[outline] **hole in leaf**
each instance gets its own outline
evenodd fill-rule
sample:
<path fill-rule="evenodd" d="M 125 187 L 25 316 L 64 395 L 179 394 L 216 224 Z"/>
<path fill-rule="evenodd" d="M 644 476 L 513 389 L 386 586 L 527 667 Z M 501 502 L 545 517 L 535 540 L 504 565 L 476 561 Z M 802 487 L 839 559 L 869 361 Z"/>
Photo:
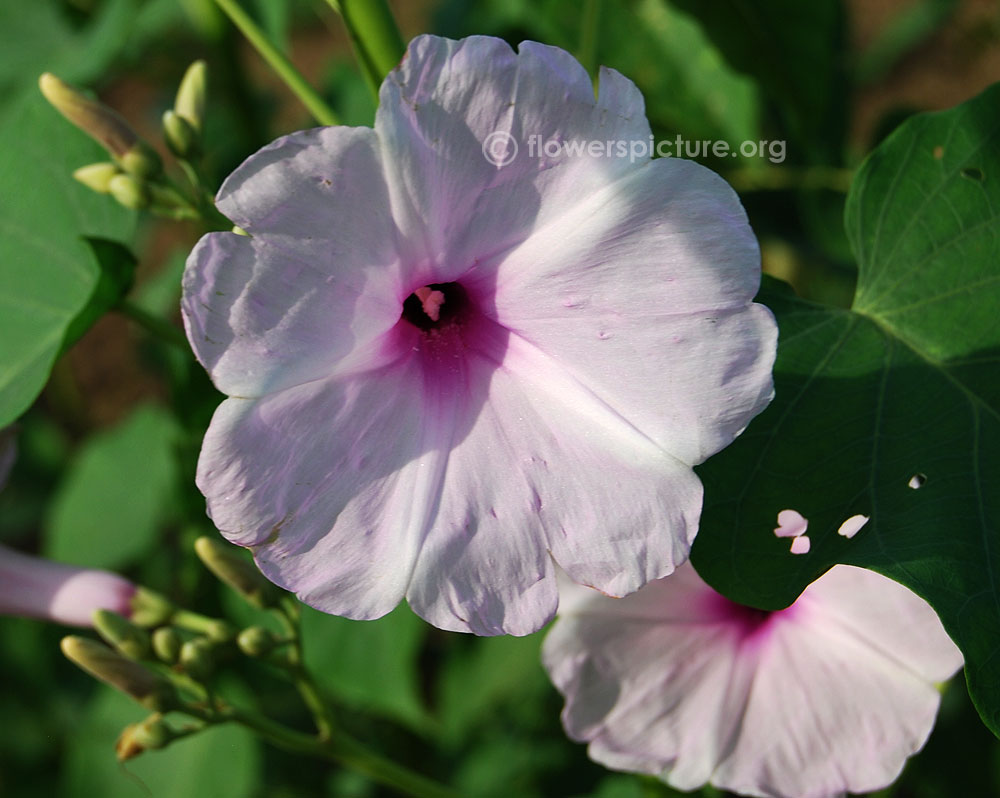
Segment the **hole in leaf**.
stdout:
<path fill-rule="evenodd" d="M 912 489 L 916 490 L 922 488 L 925 484 L 928 478 L 922 473 L 917 473 L 912 476 L 908 482 L 908 486 Z"/>
<path fill-rule="evenodd" d="M 778 537 L 794 537 L 802 535 L 806 530 L 808 526 L 808 521 L 798 512 L 792 509 L 786 509 L 779 512 L 777 516 L 778 526 L 774 530 L 774 534 Z"/>

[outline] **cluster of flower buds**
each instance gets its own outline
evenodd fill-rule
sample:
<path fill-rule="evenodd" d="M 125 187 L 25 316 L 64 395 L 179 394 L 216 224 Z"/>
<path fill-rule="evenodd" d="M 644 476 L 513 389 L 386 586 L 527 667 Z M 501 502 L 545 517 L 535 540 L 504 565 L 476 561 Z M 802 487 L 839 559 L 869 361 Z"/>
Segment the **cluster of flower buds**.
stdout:
<path fill-rule="evenodd" d="M 297 668 L 298 654 L 290 644 L 293 638 L 257 623 L 241 630 L 229 622 L 176 607 L 169 600 L 145 588 L 132 586 L 120 577 L 107 574 L 129 585 L 129 595 L 124 603 L 96 603 L 89 620 L 104 642 L 73 635 L 62 639 L 62 650 L 66 657 L 94 677 L 123 692 L 152 713 L 142 721 L 126 727 L 115 747 L 120 760 L 130 759 L 147 750 L 159 749 L 178 739 L 227 718 L 227 708 L 213 697 L 212 682 L 219 665 L 239 655 L 262 659 L 280 667 Z M 196 542 L 196 554 L 213 574 L 258 609 L 283 611 L 282 593 L 250 565 L 234 547 L 203 537 Z M 195 719 L 194 724 L 175 729 L 162 715 L 168 712 L 186 713 Z M 69 567 L 46 564 L 54 568 L 65 569 Z"/>
<path fill-rule="evenodd" d="M 51 105 L 73 124 L 100 144 L 112 159 L 83 166 L 73 173 L 75 179 L 96 192 L 110 195 L 123 206 L 136 210 L 146 210 L 170 218 L 196 218 L 199 214 L 196 206 L 171 184 L 164 172 L 163 161 L 155 149 L 139 135 L 117 111 L 77 90 L 49 72 L 39 78 L 40 89 Z M 166 143 L 184 167 L 202 152 L 201 137 L 205 103 L 207 73 L 204 61 L 197 61 L 190 66 L 181 82 L 173 108 L 163 115 L 163 130 Z"/>

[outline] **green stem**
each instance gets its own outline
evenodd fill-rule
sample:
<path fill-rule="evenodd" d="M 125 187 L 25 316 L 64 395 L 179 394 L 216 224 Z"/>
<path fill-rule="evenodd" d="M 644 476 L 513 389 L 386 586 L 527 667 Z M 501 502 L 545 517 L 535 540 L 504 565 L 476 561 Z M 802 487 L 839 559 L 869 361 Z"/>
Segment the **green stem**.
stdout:
<path fill-rule="evenodd" d="M 214 0 L 227 15 L 275 72 L 306 107 L 317 121 L 323 125 L 339 125 L 338 117 L 283 53 L 269 40 L 253 20 L 235 0 Z"/>
<path fill-rule="evenodd" d="M 291 729 L 264 716 L 229 706 L 216 707 L 215 711 L 188 705 L 182 711 L 210 723 L 233 722 L 243 726 L 274 745 L 293 753 L 325 759 L 350 768 L 367 776 L 373 780 L 415 798 L 459 798 L 459 794 L 447 786 L 413 771 L 368 749 L 353 739 L 341 733 L 334 733 L 330 738 L 322 739 Z"/>
<path fill-rule="evenodd" d="M 853 178 L 853 171 L 849 169 L 830 167 L 805 167 L 801 168 L 772 166 L 771 167 L 738 169 L 725 173 L 725 178 L 737 192 L 769 191 L 774 190 L 828 190 L 845 194 L 849 189 Z"/>
<path fill-rule="evenodd" d="M 398 65 L 405 51 L 404 43 L 391 11 L 384 0 L 327 0 L 328 4 L 341 15 L 351 40 L 355 55 L 369 88 L 377 100 L 379 87 L 387 74 Z"/>
<path fill-rule="evenodd" d="M 138 305 L 126 299 L 121 299 L 114 308 L 138 324 L 155 337 L 165 342 L 178 347 L 187 352 L 191 351 L 185 335 L 181 330 L 166 320 L 147 311 Z"/>

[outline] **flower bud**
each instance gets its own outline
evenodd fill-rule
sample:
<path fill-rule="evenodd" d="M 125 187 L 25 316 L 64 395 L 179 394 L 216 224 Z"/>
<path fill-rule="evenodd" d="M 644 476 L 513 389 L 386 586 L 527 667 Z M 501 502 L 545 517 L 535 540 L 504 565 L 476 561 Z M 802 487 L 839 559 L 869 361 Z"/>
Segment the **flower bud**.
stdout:
<path fill-rule="evenodd" d="M 109 185 L 111 179 L 120 173 L 119 167 L 112 162 L 99 162 L 76 169 L 72 174 L 75 179 L 97 193 L 107 194 L 110 190 Z"/>
<path fill-rule="evenodd" d="M 76 626 L 91 626 L 94 609 L 110 609 L 124 615 L 129 615 L 132 602 L 137 592 L 136 586 L 126 579 L 114 573 L 71 566 L 53 562 L 0 546 L 0 614 L 38 618 Z"/>
<path fill-rule="evenodd" d="M 196 155 L 200 147 L 199 137 L 197 132 L 187 120 L 172 110 L 168 110 L 163 113 L 162 122 L 165 140 L 172 152 L 180 158 L 189 160 Z"/>
<path fill-rule="evenodd" d="M 174 112 L 185 120 L 194 129 L 195 133 L 200 134 L 202 130 L 207 86 L 207 66 L 204 61 L 199 60 L 192 63 L 187 69 L 178 89 L 174 106 Z"/>
<path fill-rule="evenodd" d="M 131 598 L 130 607 L 130 619 L 137 625 L 148 628 L 158 626 L 167 623 L 175 612 L 175 606 L 168 600 L 159 594 L 144 587 L 139 587 Z"/>
<path fill-rule="evenodd" d="M 239 593 L 248 601 L 258 607 L 264 608 L 276 606 L 279 599 L 277 589 L 252 565 L 238 555 L 234 547 L 223 544 L 213 539 L 202 536 L 195 541 L 195 552 L 202 562 L 216 577 Z"/>
<path fill-rule="evenodd" d="M 141 181 L 128 174 L 118 174 L 109 181 L 109 193 L 124 207 L 135 210 L 140 210 L 149 206 L 150 202 L 148 187 Z"/>
<path fill-rule="evenodd" d="M 108 610 L 98 609 L 93 614 L 92 618 L 94 627 L 104 640 L 125 656 L 135 660 L 148 658 L 150 654 L 150 641 L 148 633 L 121 615 Z"/>
<path fill-rule="evenodd" d="M 158 711 L 168 711 L 177 705 L 177 697 L 171 685 L 145 668 L 97 641 L 77 636 L 67 636 L 61 640 L 61 649 L 64 655 L 82 669 L 98 679 L 128 695 L 146 708 Z"/>
<path fill-rule="evenodd" d="M 261 626 L 251 626 L 241 631 L 237 638 L 237 645 L 244 654 L 250 657 L 264 657 L 272 651 L 276 643 L 273 633 Z"/>
<path fill-rule="evenodd" d="M 157 658 L 169 665 L 175 664 L 178 660 L 183 641 L 177 630 L 171 627 L 161 627 L 154 631 L 152 637 L 152 648 Z"/>
<path fill-rule="evenodd" d="M 137 135 L 125 119 L 112 109 L 97 101 L 87 97 L 50 73 L 44 73 L 39 80 L 39 86 L 43 94 L 50 104 L 68 120 L 99 143 L 116 159 L 120 159 L 134 147 L 139 140 Z"/>
<path fill-rule="evenodd" d="M 115 746 L 118 761 L 126 761 L 148 750 L 156 750 L 165 747 L 176 735 L 159 713 L 154 713 L 140 723 L 128 725 L 119 737 Z"/>
<path fill-rule="evenodd" d="M 135 143 L 132 148 L 117 160 L 123 169 L 131 175 L 140 180 L 155 177 L 162 172 L 162 161 L 159 155 L 149 144 L 140 140 Z"/>
<path fill-rule="evenodd" d="M 196 681 L 205 682 L 211 675 L 214 669 L 215 661 L 212 643 L 203 637 L 184 642 L 181 648 L 179 661 L 182 668 Z"/>

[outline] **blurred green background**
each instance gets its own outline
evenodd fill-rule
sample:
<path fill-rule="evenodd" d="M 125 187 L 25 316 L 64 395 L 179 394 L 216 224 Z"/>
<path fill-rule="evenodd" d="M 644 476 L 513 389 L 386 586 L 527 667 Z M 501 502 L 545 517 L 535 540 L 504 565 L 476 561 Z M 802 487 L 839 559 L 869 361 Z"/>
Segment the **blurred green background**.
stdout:
<path fill-rule="evenodd" d="M 540 40 L 573 51 L 591 71 L 600 63 L 617 68 L 640 85 L 658 138 L 787 141 L 787 159 L 780 165 L 755 157 L 713 164 L 740 192 L 762 244 L 766 270 L 792 283 L 800 295 L 847 306 L 855 276 L 841 221 L 849 173 L 885 134 L 914 111 L 953 106 L 1000 78 L 1000 10 L 993 0 L 758 0 L 636 0 L 632 2 L 401 0 L 392 4 L 405 39 L 422 32 Z M 5 0 L 0 7 L 0 226 L 11 237 L 32 219 L 70 252 L 80 231 L 124 240 L 140 254 L 134 301 L 149 311 L 176 317 L 180 270 L 200 230 L 196 225 L 142 219 L 72 183 L 68 173 L 100 153 L 44 104 L 35 85 L 43 70 L 93 89 L 153 142 L 185 67 L 197 57 L 208 61 L 211 81 L 206 135 L 208 168 L 216 180 L 276 136 L 314 123 L 209 0 Z M 118 570 L 188 606 L 250 622 L 252 615 L 205 572 L 190 553 L 195 536 L 213 533 L 192 480 L 200 436 L 219 397 L 191 361 L 110 313 L 58 360 L 46 389 L 20 422 L 20 456 L 0 503 L 0 542 L 68 562 Z M 345 727 L 389 756 L 455 785 L 467 796 L 635 798 L 676 794 L 652 780 L 611 773 L 589 762 L 583 747 L 567 741 L 559 725 L 560 700 L 542 672 L 538 652 L 542 637 L 478 639 L 433 630 L 402 607 L 380 622 L 360 623 L 306 613 L 307 654 Z M 352 773 L 262 746 L 243 730 L 222 727 L 120 765 L 112 755 L 115 737 L 144 712 L 81 674 L 58 654 L 59 628 L 21 619 L 0 619 L 0 796 L 200 798 L 206 796 L 371 798 L 393 794 Z M 375 107 L 355 67 L 341 22 L 322 0 L 246 0 L 244 4 L 349 125 L 371 125 Z M 976 717 L 960 680 L 948 688 L 931 742 L 886 796 L 1000 795 L 1000 746 Z M 309 717 L 263 666 L 225 688 L 272 716 L 307 730 Z"/>

